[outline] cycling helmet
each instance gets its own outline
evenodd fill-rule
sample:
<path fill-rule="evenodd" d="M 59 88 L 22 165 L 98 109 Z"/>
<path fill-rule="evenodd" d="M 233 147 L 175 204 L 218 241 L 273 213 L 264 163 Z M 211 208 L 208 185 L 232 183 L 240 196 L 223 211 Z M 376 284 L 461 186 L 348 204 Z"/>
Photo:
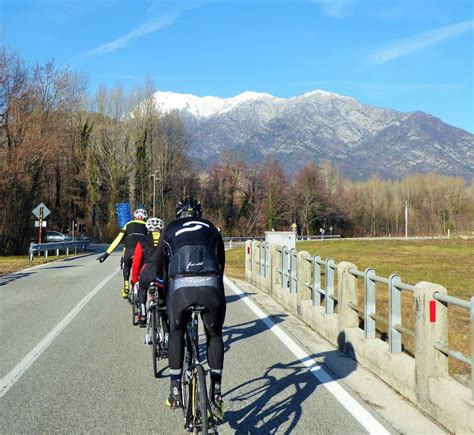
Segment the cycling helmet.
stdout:
<path fill-rule="evenodd" d="M 178 202 L 176 205 L 176 218 L 194 217 L 199 218 L 202 216 L 202 210 L 201 203 L 192 197 L 188 197 L 183 200 Z"/>
<path fill-rule="evenodd" d="M 159 218 L 155 217 L 151 217 L 153 218 L 149 218 L 146 223 L 146 227 L 148 230 L 149 231 L 161 231 L 163 227 L 163 220 Z"/>
<path fill-rule="evenodd" d="M 136 209 L 134 213 L 134 217 L 135 219 L 139 219 L 143 220 L 147 219 L 148 215 L 146 210 L 141 208 L 137 209 Z"/>

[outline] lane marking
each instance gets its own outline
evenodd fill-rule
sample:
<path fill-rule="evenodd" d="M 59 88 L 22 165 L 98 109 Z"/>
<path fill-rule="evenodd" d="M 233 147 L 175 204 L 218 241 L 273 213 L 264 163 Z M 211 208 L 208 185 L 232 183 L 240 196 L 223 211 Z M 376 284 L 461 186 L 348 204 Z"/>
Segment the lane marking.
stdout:
<path fill-rule="evenodd" d="M 325 370 L 322 365 L 313 359 L 290 337 L 276 324 L 270 319 L 266 313 L 262 310 L 233 282 L 225 276 L 224 283 L 236 294 L 241 297 L 241 299 L 255 314 L 258 318 L 262 320 L 265 324 L 300 361 L 342 405 L 370 434 L 390 434 L 390 432 L 380 423 L 358 402 L 345 390 L 340 386 L 330 373 Z"/>
<path fill-rule="evenodd" d="M 105 278 L 84 297 L 59 323 L 33 348 L 0 382 L 0 398 L 4 396 L 7 392 L 25 372 L 59 335 L 82 309 L 94 296 L 99 291 L 120 271 L 120 267 Z"/>

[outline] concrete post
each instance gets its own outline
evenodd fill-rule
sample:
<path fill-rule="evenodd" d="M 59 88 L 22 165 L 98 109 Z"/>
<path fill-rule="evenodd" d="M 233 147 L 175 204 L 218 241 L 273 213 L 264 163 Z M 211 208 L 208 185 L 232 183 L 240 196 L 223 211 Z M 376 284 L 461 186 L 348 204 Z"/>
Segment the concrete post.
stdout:
<path fill-rule="evenodd" d="M 358 312 L 348 305 L 351 303 L 358 307 L 358 284 L 357 277 L 349 273 L 349 269 L 358 269 L 355 265 L 351 263 L 343 261 L 337 265 L 337 274 L 338 280 L 337 284 L 338 288 L 338 339 L 337 339 L 339 347 L 345 352 L 353 355 L 353 347 L 347 342 L 345 330 L 347 328 L 357 328 L 359 324 Z"/>
<path fill-rule="evenodd" d="M 252 267 L 251 280 L 251 284 L 257 287 L 258 287 L 259 266 L 258 262 L 260 257 L 259 248 L 259 242 L 254 240 L 252 242 Z"/>
<path fill-rule="evenodd" d="M 306 283 L 311 285 L 311 272 L 312 268 L 311 257 L 309 253 L 305 251 L 300 251 L 302 252 L 298 252 L 297 259 L 297 314 L 302 315 L 301 304 L 303 300 L 311 300 L 311 290 L 304 284 Z"/>
<path fill-rule="evenodd" d="M 428 282 L 418 282 L 415 287 L 415 368 L 416 392 L 418 399 L 429 401 L 429 379 L 432 377 L 443 377 L 448 376 L 448 357 L 433 347 L 435 342 L 439 342 L 447 347 L 448 341 L 448 312 L 447 305 L 434 299 L 434 294 L 437 292 L 441 294 L 447 294 L 447 290 L 442 286 Z"/>
<path fill-rule="evenodd" d="M 274 287 L 281 286 L 280 275 L 277 270 L 279 267 L 280 271 L 282 266 L 281 261 L 281 252 L 278 251 L 278 248 L 282 248 L 276 244 L 271 244 L 270 247 L 271 267 L 270 271 L 271 275 L 271 284 L 269 293 L 271 296 L 274 292 Z"/>
<path fill-rule="evenodd" d="M 59 249 L 56 249 L 56 256 L 59 256 Z"/>
<path fill-rule="evenodd" d="M 252 280 L 251 279 L 252 263 L 252 250 L 251 252 L 252 246 L 252 242 L 251 240 L 247 240 L 245 244 L 245 279 L 248 281 Z"/>

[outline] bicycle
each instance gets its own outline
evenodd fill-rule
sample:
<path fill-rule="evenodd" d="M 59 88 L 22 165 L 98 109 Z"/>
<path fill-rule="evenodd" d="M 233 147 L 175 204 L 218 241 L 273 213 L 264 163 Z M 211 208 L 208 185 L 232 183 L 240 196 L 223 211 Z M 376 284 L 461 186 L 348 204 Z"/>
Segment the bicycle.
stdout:
<path fill-rule="evenodd" d="M 138 283 L 136 283 L 131 289 L 129 292 L 128 296 L 132 309 L 132 323 L 135 327 L 138 323 L 138 318 L 140 314 L 139 306 L 138 293 Z"/>
<path fill-rule="evenodd" d="M 215 424 L 210 407 L 206 387 L 206 373 L 200 361 L 199 348 L 198 320 L 201 313 L 206 307 L 194 305 L 187 310 L 190 315 L 190 319 L 186 328 L 185 337 L 186 349 L 184 359 L 181 383 L 182 387 L 182 399 L 185 422 L 184 428 L 188 431 L 192 432 L 196 434 L 200 431 L 204 434 L 208 434 L 209 428 L 213 428 Z"/>
<path fill-rule="evenodd" d="M 166 309 L 159 297 L 158 292 L 154 283 L 151 283 L 149 291 L 151 298 L 147 315 L 147 331 L 144 343 L 152 346 L 153 372 L 155 378 L 159 377 L 158 376 L 157 364 L 159 360 L 167 357 L 168 353 L 167 348 L 168 350 L 167 338 L 164 332 L 164 318 L 163 314 Z"/>

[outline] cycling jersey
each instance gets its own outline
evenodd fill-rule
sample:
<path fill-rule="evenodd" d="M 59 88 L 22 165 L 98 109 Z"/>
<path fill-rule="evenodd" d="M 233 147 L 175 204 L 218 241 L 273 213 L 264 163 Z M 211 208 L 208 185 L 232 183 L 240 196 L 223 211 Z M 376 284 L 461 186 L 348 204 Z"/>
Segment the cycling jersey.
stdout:
<path fill-rule="evenodd" d="M 138 241 L 142 239 L 147 233 L 147 230 L 145 222 L 140 220 L 132 220 L 123 226 L 121 230 L 115 239 L 108 248 L 106 252 L 110 255 L 120 243 L 124 237 L 125 238 L 124 243 L 126 249 L 134 249 Z"/>
<path fill-rule="evenodd" d="M 156 254 L 157 277 L 163 278 L 167 271 L 169 278 L 200 275 L 213 276 L 223 276 L 225 264 L 225 250 L 221 234 L 210 221 L 200 218 L 189 217 L 172 221 L 166 228 L 159 242 Z"/>

